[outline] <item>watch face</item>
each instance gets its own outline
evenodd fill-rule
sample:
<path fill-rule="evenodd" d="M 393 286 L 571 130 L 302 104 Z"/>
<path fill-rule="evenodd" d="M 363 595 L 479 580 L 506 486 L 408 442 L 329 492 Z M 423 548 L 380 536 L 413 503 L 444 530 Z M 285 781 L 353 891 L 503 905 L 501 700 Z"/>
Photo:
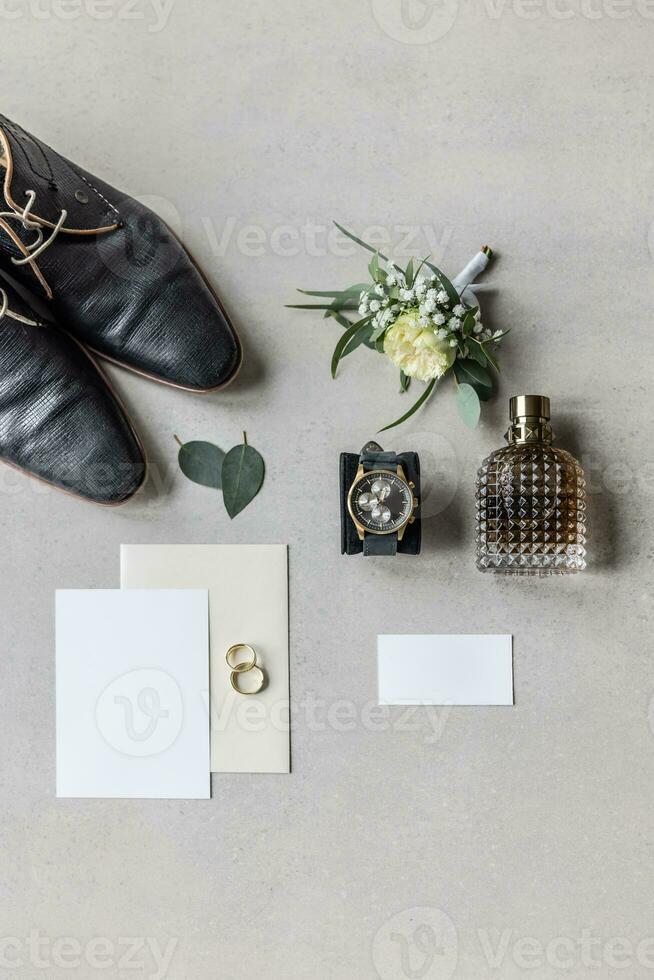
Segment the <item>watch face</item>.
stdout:
<path fill-rule="evenodd" d="M 350 496 L 350 505 L 351 513 L 355 520 L 366 529 L 374 533 L 392 533 L 404 525 L 412 513 L 413 501 L 411 489 L 399 476 L 389 471 L 372 471 L 363 476 L 353 485 Z"/>

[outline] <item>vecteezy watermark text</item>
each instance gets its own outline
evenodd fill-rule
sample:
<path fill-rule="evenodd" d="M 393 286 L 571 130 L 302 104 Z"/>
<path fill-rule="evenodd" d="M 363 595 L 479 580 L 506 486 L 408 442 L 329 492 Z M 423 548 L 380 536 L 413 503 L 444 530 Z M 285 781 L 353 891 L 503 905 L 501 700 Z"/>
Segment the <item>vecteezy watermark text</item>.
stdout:
<path fill-rule="evenodd" d="M 114 20 L 132 23 L 141 22 L 145 24 L 149 33 L 159 33 L 167 27 L 175 0 L 0 0 L 0 20 L 15 21 L 30 19 L 41 22 L 60 21 L 70 22 L 84 18 L 99 22 Z"/>
<path fill-rule="evenodd" d="M 152 937 L 119 937 L 115 939 L 104 936 L 96 936 L 84 941 L 72 936 L 50 937 L 39 929 L 33 927 L 26 936 L 0 936 L 0 971 L 15 971 L 30 967 L 41 971 L 54 970 L 81 970 L 83 975 L 88 975 L 88 970 L 140 971 L 149 980 L 163 980 L 167 975 L 179 942 L 177 938 L 168 939 L 163 948 L 159 941 Z"/>
<path fill-rule="evenodd" d="M 204 232 L 212 254 L 217 257 L 223 257 L 232 249 L 247 257 L 260 257 L 270 254 L 282 257 L 294 257 L 302 254 L 320 258 L 328 256 L 349 257 L 361 253 L 361 248 L 344 235 L 333 223 L 320 223 L 308 219 L 299 223 L 285 223 L 274 225 L 266 225 L 259 223 L 242 223 L 233 215 L 217 223 L 212 217 L 203 216 L 201 220 Z M 357 235 L 373 247 L 397 259 L 411 257 L 419 253 L 429 254 L 433 262 L 441 262 L 454 230 L 448 226 L 440 230 L 429 224 L 395 224 L 386 226 L 377 224 L 357 230 Z"/>
<path fill-rule="evenodd" d="M 497 20 L 508 15 L 524 21 L 543 19 L 563 21 L 580 18 L 587 21 L 610 20 L 623 20 L 635 17 L 650 21 L 654 20 L 654 0 L 466 0 L 466 5 L 472 10 L 481 12 L 490 20 Z M 374 19 L 385 34 L 395 41 L 409 45 L 425 45 L 433 43 L 448 34 L 456 22 L 464 0 L 371 0 L 371 8 Z"/>

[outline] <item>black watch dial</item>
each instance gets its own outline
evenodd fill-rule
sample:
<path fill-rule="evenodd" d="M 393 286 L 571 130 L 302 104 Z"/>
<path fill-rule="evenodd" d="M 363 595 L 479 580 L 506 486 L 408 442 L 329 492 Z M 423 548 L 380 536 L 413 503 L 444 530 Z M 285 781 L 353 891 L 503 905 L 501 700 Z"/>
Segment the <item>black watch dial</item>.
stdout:
<path fill-rule="evenodd" d="M 350 496 L 350 511 L 355 520 L 367 530 L 376 533 L 392 533 L 404 525 L 411 515 L 413 504 L 412 492 L 406 482 L 397 475 L 389 471 L 372 471 L 363 476 L 353 485 Z"/>

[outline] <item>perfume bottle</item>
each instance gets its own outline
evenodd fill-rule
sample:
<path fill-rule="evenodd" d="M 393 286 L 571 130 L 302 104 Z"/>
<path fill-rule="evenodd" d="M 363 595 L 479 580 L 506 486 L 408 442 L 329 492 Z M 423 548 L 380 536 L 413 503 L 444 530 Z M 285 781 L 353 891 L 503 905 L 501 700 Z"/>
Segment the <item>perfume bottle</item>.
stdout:
<path fill-rule="evenodd" d="M 506 435 L 508 446 L 494 451 L 482 464 L 478 471 L 476 486 L 477 532 L 477 566 L 479 570 L 515 574 L 557 574 L 578 572 L 586 567 L 585 483 L 583 470 L 571 454 L 553 446 L 549 398 L 538 395 L 521 395 L 510 399 L 510 425 Z"/>

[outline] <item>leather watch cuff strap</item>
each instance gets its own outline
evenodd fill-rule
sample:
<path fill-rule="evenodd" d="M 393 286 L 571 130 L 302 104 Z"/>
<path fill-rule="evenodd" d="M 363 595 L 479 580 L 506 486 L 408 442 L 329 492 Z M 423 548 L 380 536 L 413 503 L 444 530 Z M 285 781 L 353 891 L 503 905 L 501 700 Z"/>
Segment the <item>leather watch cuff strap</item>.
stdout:
<path fill-rule="evenodd" d="M 399 461 L 396 453 L 390 452 L 377 452 L 373 453 L 363 453 L 361 456 L 361 464 L 365 472 L 381 469 L 395 472 Z"/>
<path fill-rule="evenodd" d="M 396 533 L 381 535 L 366 533 L 364 537 L 363 548 L 364 556 L 394 556 L 397 552 L 398 537 Z"/>

